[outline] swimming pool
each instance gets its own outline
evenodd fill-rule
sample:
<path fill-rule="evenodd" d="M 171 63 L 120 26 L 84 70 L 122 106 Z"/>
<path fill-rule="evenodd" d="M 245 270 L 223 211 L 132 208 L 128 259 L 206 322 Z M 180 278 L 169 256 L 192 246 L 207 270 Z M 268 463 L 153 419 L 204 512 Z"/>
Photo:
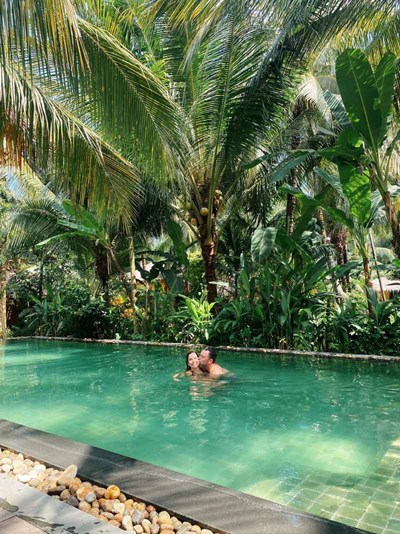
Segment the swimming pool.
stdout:
<path fill-rule="evenodd" d="M 235 373 L 237 379 L 213 383 L 183 379 L 176 383 L 171 376 L 183 368 L 184 350 L 157 347 L 51 342 L 30 340 L 0 344 L 0 417 L 165 467 L 375 532 L 388 533 L 400 531 L 400 367 L 395 364 L 372 363 L 367 361 L 328 360 L 220 352 L 218 361 Z"/>

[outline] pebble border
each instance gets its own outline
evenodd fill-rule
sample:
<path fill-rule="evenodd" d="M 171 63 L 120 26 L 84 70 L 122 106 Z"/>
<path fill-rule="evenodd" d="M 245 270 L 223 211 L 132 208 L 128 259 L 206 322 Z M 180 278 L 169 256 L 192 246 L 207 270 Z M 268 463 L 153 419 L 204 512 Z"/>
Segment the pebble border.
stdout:
<path fill-rule="evenodd" d="M 356 354 L 329 352 L 307 351 L 290 350 L 248 347 L 222 346 L 214 346 L 215 349 L 220 351 L 241 352 L 254 353 L 268 355 L 284 355 L 304 357 L 342 359 L 372 361 L 383 363 L 400 363 L 400 356 L 394 356 L 367 354 Z M 132 345 L 179 348 L 187 349 L 207 346 L 202 344 L 179 343 L 148 341 L 140 341 L 105 339 L 64 337 L 36 336 L 23 336 L 19 337 L 14 337 L 6 338 L 5 341 L 36 340 L 76 342 L 124 345 Z"/>
<path fill-rule="evenodd" d="M 71 506 L 91 515 L 96 519 L 134 534 L 222 534 L 186 521 L 181 521 L 175 516 L 171 516 L 167 510 L 158 511 L 155 507 L 133 499 L 122 493 L 119 487 L 115 485 L 111 485 L 105 488 L 87 481 L 83 481 L 77 475 L 77 467 L 73 465 L 68 466 L 64 471 L 47 466 L 43 463 L 8 449 L 0 450 L 0 472 L 20 482 Z"/>

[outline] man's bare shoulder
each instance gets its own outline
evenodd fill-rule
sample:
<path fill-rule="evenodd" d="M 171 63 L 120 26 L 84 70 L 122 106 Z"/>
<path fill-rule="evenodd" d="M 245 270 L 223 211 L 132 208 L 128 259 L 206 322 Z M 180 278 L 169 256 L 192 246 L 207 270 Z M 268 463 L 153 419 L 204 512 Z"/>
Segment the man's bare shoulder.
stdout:
<path fill-rule="evenodd" d="M 219 365 L 218 364 L 214 364 L 214 366 L 210 370 L 209 374 L 211 375 L 209 376 L 221 376 L 226 374 L 230 372 L 227 369 L 223 368 Z"/>

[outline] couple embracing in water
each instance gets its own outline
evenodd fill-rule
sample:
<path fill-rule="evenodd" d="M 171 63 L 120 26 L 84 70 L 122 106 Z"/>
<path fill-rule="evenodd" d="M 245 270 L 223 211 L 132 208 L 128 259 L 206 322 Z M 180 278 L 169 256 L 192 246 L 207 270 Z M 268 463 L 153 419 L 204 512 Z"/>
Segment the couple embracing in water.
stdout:
<path fill-rule="evenodd" d="M 186 372 L 176 374 L 173 378 L 177 380 L 177 376 L 184 375 L 202 377 L 208 377 L 217 378 L 226 374 L 230 371 L 226 370 L 216 363 L 217 354 L 215 350 L 211 347 L 206 347 L 201 351 L 199 356 L 195 351 L 189 351 L 186 356 Z"/>

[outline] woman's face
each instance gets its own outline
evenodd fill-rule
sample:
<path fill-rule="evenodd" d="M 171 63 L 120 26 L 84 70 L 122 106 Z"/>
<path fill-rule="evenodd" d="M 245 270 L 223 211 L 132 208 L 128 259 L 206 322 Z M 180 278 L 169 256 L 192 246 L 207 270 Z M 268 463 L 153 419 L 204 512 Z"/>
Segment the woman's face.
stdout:
<path fill-rule="evenodd" d="M 194 352 L 192 353 L 190 353 L 188 357 L 188 364 L 192 369 L 200 367 L 199 366 L 199 362 L 197 354 Z"/>

